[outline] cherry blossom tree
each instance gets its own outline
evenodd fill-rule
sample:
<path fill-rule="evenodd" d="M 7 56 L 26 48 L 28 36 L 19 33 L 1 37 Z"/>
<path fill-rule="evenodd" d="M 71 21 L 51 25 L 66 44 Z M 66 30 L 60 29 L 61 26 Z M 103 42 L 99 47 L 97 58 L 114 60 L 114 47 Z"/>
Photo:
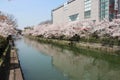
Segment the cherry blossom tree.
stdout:
<path fill-rule="evenodd" d="M 70 22 L 66 24 L 61 24 L 57 25 L 55 24 L 51 24 L 45 23 L 47 24 L 42 24 L 35 26 L 34 27 L 32 30 L 28 30 L 28 31 L 24 33 L 30 34 L 29 33 L 34 36 L 38 36 L 41 35 L 45 37 L 46 38 L 51 38 L 53 36 L 57 38 L 63 35 L 67 38 L 69 38 L 76 34 L 77 34 L 81 37 L 88 37 L 92 34 L 96 33 L 99 37 L 103 37 L 105 34 L 109 34 L 112 37 L 120 37 L 120 19 L 115 19 L 111 22 L 107 21 L 109 20 L 104 19 L 104 20 L 96 24 L 92 21 L 78 21 Z"/>
<path fill-rule="evenodd" d="M 4 37 L 8 37 L 6 36 L 14 34 L 16 33 L 16 29 L 15 29 L 17 26 L 16 20 L 13 16 L 0 12 L 0 35 Z"/>

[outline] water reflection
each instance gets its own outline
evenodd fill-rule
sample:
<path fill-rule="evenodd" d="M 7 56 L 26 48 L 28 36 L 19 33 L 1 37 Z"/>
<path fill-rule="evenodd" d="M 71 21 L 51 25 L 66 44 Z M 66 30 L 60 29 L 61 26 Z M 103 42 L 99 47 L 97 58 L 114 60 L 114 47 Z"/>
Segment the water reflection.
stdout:
<path fill-rule="evenodd" d="M 39 43 L 36 41 L 30 40 L 26 38 L 24 39 L 25 43 L 26 43 L 30 46 L 34 47 L 38 50 L 46 55 L 52 56 L 52 64 L 63 73 L 64 73 L 64 76 L 68 76 L 70 79 L 71 80 L 120 80 L 120 66 L 119 66 L 116 64 L 112 64 L 106 61 L 98 59 L 95 59 L 95 58 L 82 55 L 77 55 L 77 56 L 73 54 L 73 51 L 69 51 L 65 49 L 59 48 L 49 44 L 49 45 L 47 44 Z"/>

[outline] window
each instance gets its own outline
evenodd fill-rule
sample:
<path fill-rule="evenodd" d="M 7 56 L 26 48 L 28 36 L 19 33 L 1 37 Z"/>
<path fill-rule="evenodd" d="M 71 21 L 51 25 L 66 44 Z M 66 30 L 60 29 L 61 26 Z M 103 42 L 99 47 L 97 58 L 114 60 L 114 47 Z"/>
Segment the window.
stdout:
<path fill-rule="evenodd" d="M 75 21 L 79 19 L 79 15 L 78 17 L 79 14 L 76 14 L 69 16 L 69 21 Z"/>
<path fill-rule="evenodd" d="M 91 12 L 91 10 L 87 11 L 85 11 L 84 16 L 85 14 L 85 18 L 90 18 Z"/>
<path fill-rule="evenodd" d="M 109 0 L 100 0 L 100 20 L 104 20 L 102 19 L 107 18 L 108 20 L 109 14 Z"/>
<path fill-rule="evenodd" d="M 84 8 L 85 6 L 84 15 L 85 20 L 86 18 L 90 18 L 91 16 L 91 0 L 84 0 L 84 6 L 85 4 Z"/>

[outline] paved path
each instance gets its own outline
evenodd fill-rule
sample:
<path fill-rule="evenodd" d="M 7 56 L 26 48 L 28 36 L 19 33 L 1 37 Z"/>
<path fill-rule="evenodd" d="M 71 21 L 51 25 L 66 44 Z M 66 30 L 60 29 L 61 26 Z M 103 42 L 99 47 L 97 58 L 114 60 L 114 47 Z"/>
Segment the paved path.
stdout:
<path fill-rule="evenodd" d="M 18 57 L 15 49 L 12 49 L 10 55 L 10 69 L 9 80 L 23 80 L 23 78 L 20 66 Z"/>

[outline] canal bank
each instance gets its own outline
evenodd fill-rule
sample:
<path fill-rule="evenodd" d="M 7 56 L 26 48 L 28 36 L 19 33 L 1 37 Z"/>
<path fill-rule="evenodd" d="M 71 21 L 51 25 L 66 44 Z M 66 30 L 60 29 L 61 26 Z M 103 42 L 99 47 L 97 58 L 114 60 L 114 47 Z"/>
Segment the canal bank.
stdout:
<path fill-rule="evenodd" d="M 98 43 L 93 43 L 83 42 L 79 42 L 71 41 L 73 42 L 66 40 L 52 39 L 47 39 L 38 37 L 30 36 L 26 36 L 24 37 L 28 37 L 28 38 L 36 40 L 42 43 L 44 43 L 53 44 L 58 46 L 65 47 L 66 46 L 67 47 L 71 47 L 75 49 L 75 48 L 78 49 L 82 49 L 80 48 L 84 49 L 88 49 L 94 51 L 98 51 L 106 54 L 113 55 L 117 55 L 115 56 L 120 55 L 120 47 L 119 49 L 120 46 L 114 46 L 112 47 L 108 46 L 104 46 Z"/>
<path fill-rule="evenodd" d="M 81 50 L 81 52 L 79 51 L 75 51 L 67 49 L 64 47 L 59 47 L 55 45 L 46 43 L 41 43 L 35 40 L 27 39 L 29 38 L 26 38 L 16 41 L 16 46 L 18 49 L 19 56 L 21 64 L 22 69 L 25 77 L 25 80 L 119 80 L 120 78 L 119 73 L 120 75 L 120 60 L 119 56 L 109 56 L 101 55 L 97 53 L 96 54 L 92 52 L 86 50 L 86 51 Z M 88 54 L 92 54 L 92 53 L 95 55 L 93 56 Z"/>
<path fill-rule="evenodd" d="M 21 40 L 16 40 L 15 43 L 16 47 L 18 50 L 18 54 L 21 66 L 24 76 L 25 80 L 69 80 L 69 78 L 68 77 L 64 75 L 64 73 L 55 68 L 53 64 L 52 63 L 52 57 L 44 54 L 43 52 L 35 49 L 36 48 L 32 46 L 27 44 L 28 43 L 24 40 L 26 39 L 19 39 Z M 30 44 L 32 44 L 31 42 Z"/>
<path fill-rule="evenodd" d="M 10 46 L 10 41 L 7 42 L 9 42 L 8 45 L 5 50 L 0 57 L 0 80 L 24 80 L 24 76 L 23 76 L 20 64 L 17 52 L 15 46 L 11 45 Z M 11 43 L 14 44 L 14 42 Z"/>
<path fill-rule="evenodd" d="M 8 80 L 24 80 L 24 76 L 22 71 L 20 63 L 17 52 L 16 48 L 12 48 L 10 52 L 10 69 L 9 73 L 10 71 L 9 78 Z"/>
<path fill-rule="evenodd" d="M 99 59 L 105 60 L 111 63 L 113 63 L 120 64 L 120 62 L 117 60 L 120 60 L 119 56 L 120 58 L 120 56 L 114 53 L 115 52 L 110 52 L 105 50 L 101 50 L 88 47 L 84 47 L 80 45 L 71 45 L 73 46 L 68 45 L 69 43 L 69 41 L 64 41 L 66 40 L 61 41 L 63 40 L 48 39 L 41 38 L 29 36 L 29 38 L 27 35 L 27 39 L 28 37 L 29 39 L 37 41 L 39 43 L 48 44 L 58 47 L 62 49 L 66 49 L 72 51 L 74 51 L 72 52 L 76 55 L 82 54 L 82 55 L 94 57 L 94 58 Z"/>
<path fill-rule="evenodd" d="M 8 45 L 1 56 L 0 57 L 0 80 L 8 80 L 9 74 L 9 68 L 10 62 L 9 64 L 10 58 L 10 51 L 11 47 Z"/>

